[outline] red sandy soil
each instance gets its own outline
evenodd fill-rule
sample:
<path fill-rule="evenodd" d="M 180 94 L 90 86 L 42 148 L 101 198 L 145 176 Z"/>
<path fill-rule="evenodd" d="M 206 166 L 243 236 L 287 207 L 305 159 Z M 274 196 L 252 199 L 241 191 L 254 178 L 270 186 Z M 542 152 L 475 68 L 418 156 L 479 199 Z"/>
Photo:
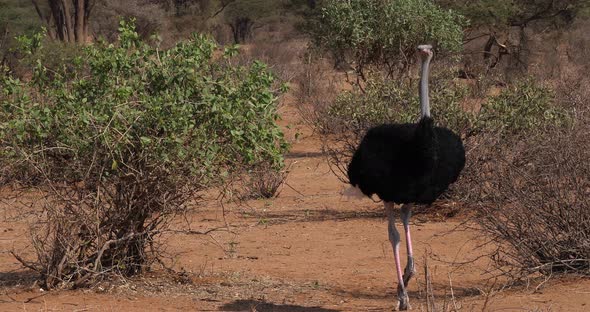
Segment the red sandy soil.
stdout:
<path fill-rule="evenodd" d="M 0 204 L 0 311 L 301 311 L 392 311 L 394 307 L 396 283 L 391 247 L 387 238 L 386 225 L 381 204 L 370 200 L 347 199 L 339 195 L 345 186 L 330 170 L 321 152 L 319 138 L 298 121 L 296 110 L 284 106 L 281 113 L 293 127 L 288 134 L 292 140 L 296 130 L 303 134 L 294 144 L 287 160 L 290 167 L 287 183 L 277 199 L 253 200 L 245 203 L 225 205 L 225 216 L 218 202 L 212 200 L 198 207 L 184 220 L 178 220 L 175 229 L 200 231 L 226 226 L 230 227 L 202 235 L 176 233 L 165 238 L 169 264 L 181 274 L 167 275 L 158 270 L 136 279 L 101 284 L 89 290 L 57 291 L 44 292 L 34 285 L 34 274 L 24 270 L 8 251 L 14 249 L 29 257 L 34 256 L 28 240 L 26 223 L 11 203 Z M 464 225 L 468 221 L 465 216 L 445 217 L 447 211 L 453 211 L 453 203 L 443 202 L 413 217 L 412 226 L 418 274 L 409 287 L 410 302 L 414 311 L 427 311 L 425 280 L 425 263 L 428 267 L 437 311 L 590 311 L 590 280 L 572 277 L 551 279 L 537 288 L 542 281 L 534 281 L 530 285 L 497 291 L 490 290 L 501 285 L 501 280 L 494 281 L 487 271 L 491 268 L 489 258 L 483 257 L 490 248 L 480 247 L 482 235 Z"/>

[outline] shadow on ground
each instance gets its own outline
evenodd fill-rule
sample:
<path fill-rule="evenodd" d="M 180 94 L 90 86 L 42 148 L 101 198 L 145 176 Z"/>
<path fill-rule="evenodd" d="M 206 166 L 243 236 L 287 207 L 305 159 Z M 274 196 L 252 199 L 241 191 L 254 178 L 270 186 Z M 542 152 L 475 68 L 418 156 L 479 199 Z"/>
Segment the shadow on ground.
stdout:
<path fill-rule="evenodd" d="M 292 152 L 288 153 L 285 157 L 286 159 L 303 158 L 308 158 L 321 157 L 326 155 L 322 152 L 320 151 L 318 152 Z"/>
<path fill-rule="evenodd" d="M 336 296 L 349 298 L 350 297 L 357 299 L 382 300 L 390 301 L 393 303 L 397 298 L 397 294 L 395 290 L 398 284 L 392 284 L 387 290 L 383 291 L 377 290 L 379 289 L 369 290 L 334 288 L 331 292 Z M 453 295 L 455 299 L 460 300 L 480 296 L 481 292 L 475 287 L 455 287 L 453 289 Z M 438 284 L 434 283 L 433 286 L 436 292 L 432 295 L 441 300 L 450 299 L 451 296 L 449 286 L 445 284 Z M 408 290 L 408 294 L 411 300 L 416 299 L 422 300 L 424 292 L 417 290 Z"/>
<path fill-rule="evenodd" d="M 382 300 L 389 301 L 393 304 L 396 299 L 397 301 L 397 293 L 394 293 L 394 286 L 398 285 L 396 284 L 384 291 L 384 290 L 375 289 L 371 290 L 352 289 L 338 288 L 331 289 L 331 293 L 339 297 L 360 299 L 377 300 Z M 411 299 L 419 296 L 419 291 L 409 291 L 408 289 L 408 294 Z"/>
<path fill-rule="evenodd" d="M 328 309 L 319 307 L 310 307 L 295 305 L 290 305 L 276 304 L 254 300 L 238 300 L 231 303 L 223 305 L 221 308 L 222 311 L 247 311 L 270 312 L 336 312 L 341 310 Z"/>
<path fill-rule="evenodd" d="M 0 272 L 0 287 L 8 287 L 25 286 L 29 286 L 33 284 L 38 277 L 38 273 L 28 270 L 17 270 L 19 271 Z"/>
<path fill-rule="evenodd" d="M 281 224 L 295 222 L 319 222 L 332 220 L 335 221 L 342 221 L 356 219 L 379 219 L 384 218 L 384 214 L 382 210 L 364 211 L 342 211 L 335 209 L 325 209 L 321 210 L 295 210 L 276 212 L 255 213 L 245 216 L 247 218 L 265 219 L 268 224 Z"/>

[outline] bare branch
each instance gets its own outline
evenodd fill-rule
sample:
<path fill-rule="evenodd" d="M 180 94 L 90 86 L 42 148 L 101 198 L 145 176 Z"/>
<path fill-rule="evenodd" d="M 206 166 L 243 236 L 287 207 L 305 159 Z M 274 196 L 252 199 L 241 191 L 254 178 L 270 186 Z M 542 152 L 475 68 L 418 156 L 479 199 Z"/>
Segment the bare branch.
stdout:
<path fill-rule="evenodd" d="M 236 0 L 222 0 L 221 3 L 221 7 L 208 18 L 210 19 L 214 18 L 224 11 L 226 7 L 228 7 L 231 3 L 235 1 Z"/>

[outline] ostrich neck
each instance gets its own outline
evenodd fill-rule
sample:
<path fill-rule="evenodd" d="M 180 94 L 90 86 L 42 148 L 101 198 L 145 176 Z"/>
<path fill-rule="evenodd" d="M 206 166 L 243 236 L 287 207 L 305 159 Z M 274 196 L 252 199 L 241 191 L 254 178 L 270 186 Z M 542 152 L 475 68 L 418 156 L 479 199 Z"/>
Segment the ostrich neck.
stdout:
<path fill-rule="evenodd" d="M 422 62 L 419 94 L 421 106 L 421 116 L 422 118 L 426 117 L 430 117 L 429 92 L 428 83 L 429 71 L 430 57 L 426 57 Z"/>

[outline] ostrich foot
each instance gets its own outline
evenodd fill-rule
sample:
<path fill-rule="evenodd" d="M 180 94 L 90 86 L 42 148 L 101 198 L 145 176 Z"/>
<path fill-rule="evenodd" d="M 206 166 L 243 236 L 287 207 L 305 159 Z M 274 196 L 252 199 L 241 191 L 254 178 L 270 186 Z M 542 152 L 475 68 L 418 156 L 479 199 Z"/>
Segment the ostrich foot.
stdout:
<path fill-rule="evenodd" d="M 403 277 L 404 287 L 407 287 L 410 280 L 414 275 L 415 273 L 414 261 L 413 257 L 408 257 L 408 260 L 406 268 L 405 266 Z"/>
<path fill-rule="evenodd" d="M 411 308 L 409 304 L 409 297 L 405 289 L 400 285 L 398 287 L 398 306 L 397 310 L 400 311 L 405 311 Z"/>

